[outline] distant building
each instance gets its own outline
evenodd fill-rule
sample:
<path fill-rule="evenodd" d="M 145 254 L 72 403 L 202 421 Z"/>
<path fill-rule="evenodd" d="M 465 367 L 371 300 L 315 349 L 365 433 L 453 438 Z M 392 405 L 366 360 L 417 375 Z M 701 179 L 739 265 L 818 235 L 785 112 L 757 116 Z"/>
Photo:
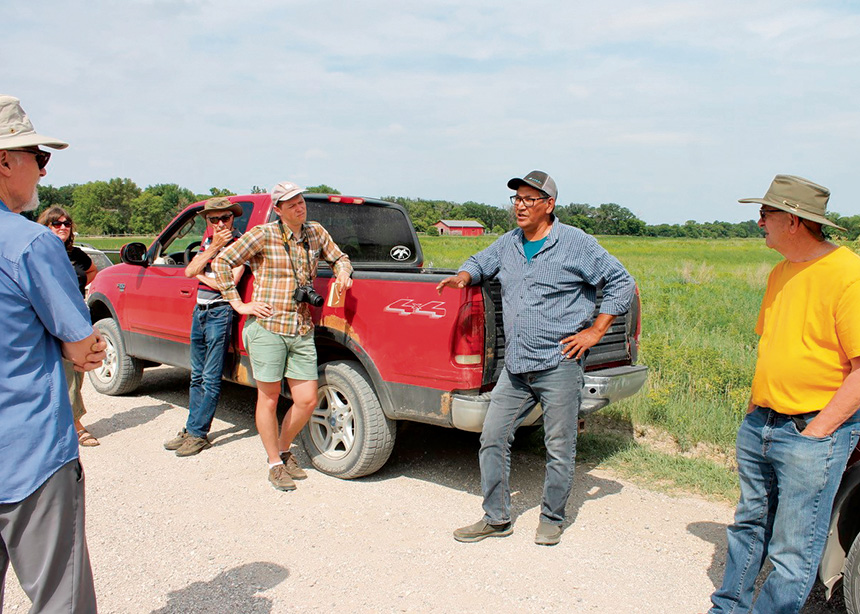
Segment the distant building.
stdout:
<path fill-rule="evenodd" d="M 484 226 L 478 222 L 465 220 L 441 220 L 434 225 L 439 231 L 440 235 L 481 236 L 484 232 Z"/>

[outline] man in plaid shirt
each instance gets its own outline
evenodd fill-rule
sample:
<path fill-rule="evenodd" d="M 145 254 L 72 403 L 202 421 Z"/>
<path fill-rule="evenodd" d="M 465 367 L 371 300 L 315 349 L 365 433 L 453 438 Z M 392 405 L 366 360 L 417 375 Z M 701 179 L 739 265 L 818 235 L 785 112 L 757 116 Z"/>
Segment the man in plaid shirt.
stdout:
<path fill-rule="evenodd" d="M 269 480 L 275 489 L 290 491 L 296 488 L 294 480 L 307 477 L 290 451 L 292 441 L 305 425 L 317 404 L 317 361 L 310 307 L 304 289 L 312 287 L 320 257 L 328 262 L 335 273 L 337 290 L 342 293 L 352 285 L 352 267 L 347 255 L 341 251 L 324 228 L 316 222 L 307 222 L 307 207 L 302 195 L 305 190 L 292 182 L 281 182 L 272 189 L 272 201 L 279 220 L 254 227 L 216 257 L 211 266 L 222 295 L 238 313 L 249 315 L 243 333 L 243 340 L 249 354 L 254 377 L 257 383 L 256 425 L 268 457 Z M 243 303 L 234 283 L 230 270 L 246 262 L 255 274 L 253 301 Z M 293 403 L 283 420 L 279 437 L 276 411 L 284 376 L 286 376 Z"/>

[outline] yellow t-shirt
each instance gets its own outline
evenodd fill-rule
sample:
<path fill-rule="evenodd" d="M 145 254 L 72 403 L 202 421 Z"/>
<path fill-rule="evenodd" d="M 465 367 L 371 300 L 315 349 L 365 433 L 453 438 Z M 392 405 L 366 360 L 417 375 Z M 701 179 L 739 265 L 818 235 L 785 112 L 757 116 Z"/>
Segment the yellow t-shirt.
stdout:
<path fill-rule="evenodd" d="M 756 328 L 760 338 L 756 368 L 752 386 L 752 400 L 754 404 L 771 408 L 783 414 L 799 414 L 823 409 L 851 371 L 850 359 L 860 356 L 860 257 L 847 248 L 841 247 L 810 262 L 794 263 L 784 260 L 771 271 Z"/>

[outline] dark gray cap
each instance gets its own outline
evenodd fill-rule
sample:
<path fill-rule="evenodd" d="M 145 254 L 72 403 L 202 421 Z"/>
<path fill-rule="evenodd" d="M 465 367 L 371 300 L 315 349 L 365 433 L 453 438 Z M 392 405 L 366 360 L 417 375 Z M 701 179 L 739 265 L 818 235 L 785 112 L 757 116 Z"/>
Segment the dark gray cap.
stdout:
<path fill-rule="evenodd" d="M 538 170 L 534 170 L 529 173 L 523 178 L 513 178 L 508 181 L 507 186 L 511 189 L 516 190 L 519 186 L 524 185 L 537 189 L 545 194 L 550 198 L 557 199 L 558 192 L 555 181 L 546 173 Z"/>

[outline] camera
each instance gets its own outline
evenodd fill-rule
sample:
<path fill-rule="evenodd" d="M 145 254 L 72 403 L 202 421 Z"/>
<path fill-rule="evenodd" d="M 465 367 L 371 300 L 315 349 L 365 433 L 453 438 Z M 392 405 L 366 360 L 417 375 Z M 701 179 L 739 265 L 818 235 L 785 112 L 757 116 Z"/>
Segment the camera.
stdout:
<path fill-rule="evenodd" d="M 315 307 L 319 307 L 323 305 L 325 299 L 321 295 L 314 290 L 312 286 L 308 285 L 301 285 L 295 289 L 293 297 L 296 302 L 299 303 L 305 302 Z"/>

